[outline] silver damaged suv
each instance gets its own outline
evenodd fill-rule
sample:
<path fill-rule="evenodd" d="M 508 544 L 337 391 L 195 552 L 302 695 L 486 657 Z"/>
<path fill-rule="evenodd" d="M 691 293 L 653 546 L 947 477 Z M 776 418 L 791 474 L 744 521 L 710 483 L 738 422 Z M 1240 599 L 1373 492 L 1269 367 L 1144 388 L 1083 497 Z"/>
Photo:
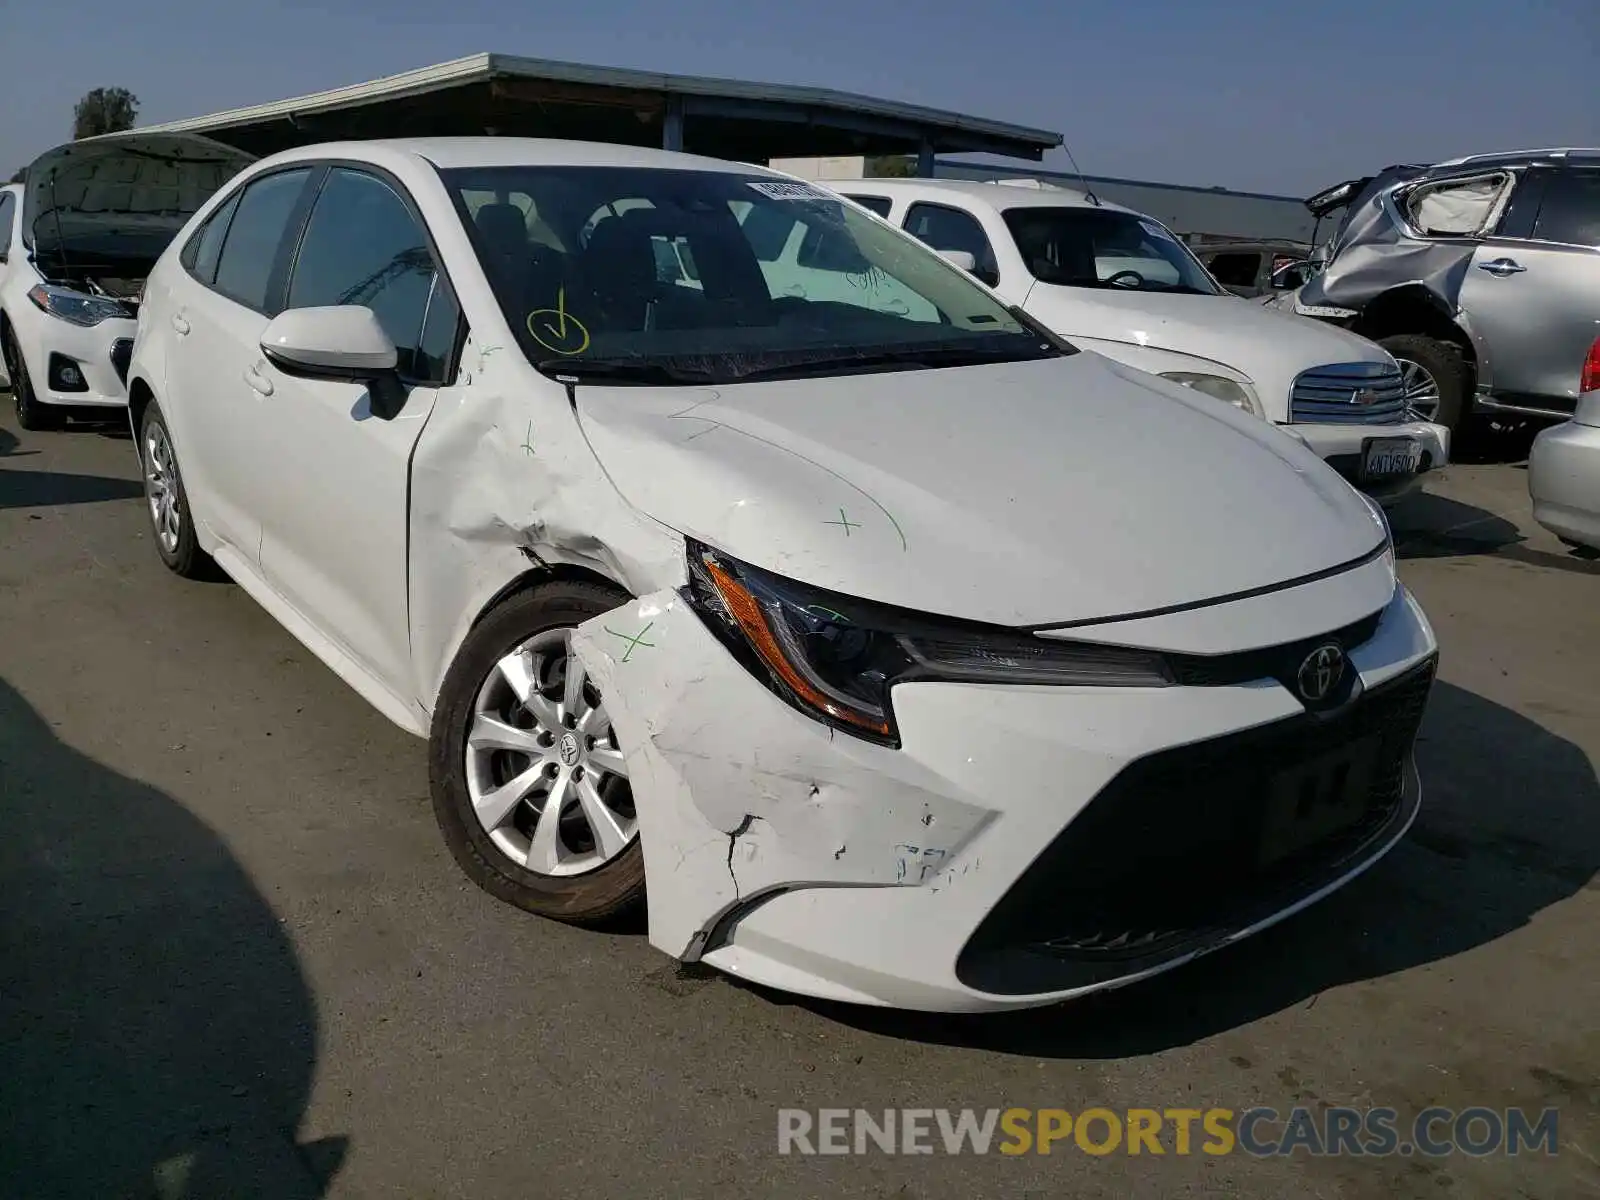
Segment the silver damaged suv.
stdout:
<path fill-rule="evenodd" d="M 1574 414 L 1584 362 L 1600 330 L 1600 150 L 1596 149 L 1557 149 L 1473 156 L 1426 167 L 1391 167 L 1368 179 L 1347 181 L 1306 201 L 1319 218 L 1344 206 L 1346 213 L 1328 248 L 1325 267 L 1304 286 L 1275 303 L 1296 312 L 1341 324 L 1378 342 L 1400 362 L 1411 407 L 1454 430 L 1475 414 L 1567 420 Z"/>

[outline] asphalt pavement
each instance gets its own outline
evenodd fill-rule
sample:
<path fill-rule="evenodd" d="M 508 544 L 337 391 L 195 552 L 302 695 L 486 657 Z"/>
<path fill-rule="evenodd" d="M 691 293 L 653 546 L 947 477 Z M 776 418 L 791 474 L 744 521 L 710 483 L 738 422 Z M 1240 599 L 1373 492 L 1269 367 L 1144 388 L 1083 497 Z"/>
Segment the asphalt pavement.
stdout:
<path fill-rule="evenodd" d="M 1258 938 L 1126 991 L 1020 1016 L 952 1019 L 866 1011 L 797 1000 L 677 967 L 634 930 L 586 933 L 510 910 L 463 881 L 438 838 L 428 802 L 423 743 L 389 725 L 231 583 L 188 583 L 166 573 L 150 544 L 132 442 L 110 430 L 21 433 L 5 401 L 0 430 L 0 1115 L 0 1195 L 7 1197 L 595 1197 L 1282 1197 L 1562 1197 L 1600 1194 L 1600 564 L 1571 554 L 1532 524 L 1520 464 L 1456 465 L 1395 517 L 1406 581 L 1423 601 L 1443 644 L 1442 670 L 1419 748 L 1426 807 L 1408 840 L 1353 886 Z M 781 1108 L 1276 1108 L 1559 1108 L 1558 1153 L 1378 1157 L 1085 1153 L 1068 1138 L 1047 1155 L 779 1155 Z"/>

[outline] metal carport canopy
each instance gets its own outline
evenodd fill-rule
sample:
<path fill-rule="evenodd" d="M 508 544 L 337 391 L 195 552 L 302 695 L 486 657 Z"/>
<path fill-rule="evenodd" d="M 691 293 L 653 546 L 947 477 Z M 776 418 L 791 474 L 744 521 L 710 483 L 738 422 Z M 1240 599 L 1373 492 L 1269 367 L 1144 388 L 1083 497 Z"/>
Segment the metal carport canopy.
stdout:
<path fill-rule="evenodd" d="M 693 77 L 482 53 L 344 88 L 142 128 L 146 132 L 195 132 L 261 155 L 313 142 L 347 138 L 492 134 L 565 138 L 660 146 L 741 161 L 764 161 L 770 158 L 915 153 L 928 174 L 935 153 L 982 153 L 1037 160 L 1063 142 L 1059 133 L 822 88 Z"/>

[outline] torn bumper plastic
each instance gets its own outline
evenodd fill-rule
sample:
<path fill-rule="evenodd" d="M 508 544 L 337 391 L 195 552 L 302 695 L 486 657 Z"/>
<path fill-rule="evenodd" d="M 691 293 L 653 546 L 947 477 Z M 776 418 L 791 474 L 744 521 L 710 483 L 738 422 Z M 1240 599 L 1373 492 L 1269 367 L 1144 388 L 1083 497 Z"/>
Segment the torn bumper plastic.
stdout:
<path fill-rule="evenodd" d="M 573 640 L 625 744 L 644 845 L 652 943 L 668 953 L 784 990 L 851 1002 L 941 1011 L 1001 1009 L 1047 1003 L 1152 974 L 1262 927 L 1327 893 L 1380 857 L 1408 827 L 1419 796 L 1409 754 L 1436 653 L 1432 630 L 1409 595 L 1397 588 L 1371 634 L 1349 653 L 1364 692 L 1333 717 L 1311 718 L 1287 689 L 1271 678 L 1235 685 L 1131 689 L 906 683 L 893 691 L 902 746 L 894 750 L 827 729 L 779 699 L 730 655 L 676 592 L 661 591 L 582 625 Z M 1257 847 L 1279 775 L 1349 754 L 1377 773 L 1359 799 L 1359 845 L 1314 840 L 1257 876 L 1230 866 L 1228 879 L 1187 899 L 1166 894 L 1161 866 L 1145 851 L 1195 837 L 1195 816 L 1216 799 L 1186 765 L 1219 756 L 1236 795 L 1211 825 L 1216 846 L 1182 856 L 1180 867 Z M 1137 954 L 1098 953 L 1092 930 L 1193 910 L 1194 928 L 1144 930 Z M 1078 962 L 1061 959 L 1038 915 L 1057 916 L 1081 943 Z M 1167 772 L 1161 795 L 1125 785 L 1151 763 Z M 1093 886 L 1097 863 L 1118 866 L 1105 887 Z M 1173 793 L 1171 769 L 1193 790 Z M 1064 904 L 1047 900 L 1058 882 Z"/>

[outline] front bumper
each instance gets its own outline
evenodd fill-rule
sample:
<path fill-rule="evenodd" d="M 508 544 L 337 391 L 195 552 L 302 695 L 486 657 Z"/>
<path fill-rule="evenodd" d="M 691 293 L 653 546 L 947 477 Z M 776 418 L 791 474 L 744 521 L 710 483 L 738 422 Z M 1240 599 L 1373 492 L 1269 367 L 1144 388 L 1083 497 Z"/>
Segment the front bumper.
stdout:
<path fill-rule="evenodd" d="M 24 356 L 36 399 L 45 404 L 78 407 L 119 407 L 127 404 L 125 376 L 138 322 L 132 318 L 112 318 L 91 327 L 78 326 L 40 311 L 25 301 L 11 314 L 19 348 Z M 84 390 L 63 390 L 50 386 L 49 362 L 54 353 L 76 365 L 85 383 Z"/>
<path fill-rule="evenodd" d="M 1528 461 L 1528 482 L 1535 520 L 1559 536 L 1593 548 L 1600 548 L 1600 427 L 1569 422 L 1541 431 L 1533 442 Z"/>
<path fill-rule="evenodd" d="M 1278 427 L 1300 440 L 1356 487 L 1381 502 L 1391 502 L 1418 489 L 1423 475 L 1448 464 L 1450 435 L 1448 427 L 1428 421 L 1417 420 L 1391 425 L 1331 424 L 1289 424 Z M 1372 480 L 1362 478 L 1363 446 L 1371 438 L 1412 438 L 1420 443 L 1422 454 L 1421 468 L 1415 474 Z"/>
<path fill-rule="evenodd" d="M 1436 643 L 1421 609 L 1398 587 L 1349 656 L 1365 693 L 1336 715 L 1313 719 L 1286 688 L 1270 677 L 1232 685 L 1125 689 L 922 683 L 897 686 L 893 699 L 902 743 L 896 750 L 830 731 L 787 706 L 739 666 L 674 592 L 661 592 L 580 626 L 574 646 L 600 687 L 627 751 L 644 841 L 652 943 L 671 954 L 784 990 L 850 1002 L 937 1011 L 997 1010 L 1045 1004 L 1152 975 L 1262 928 L 1330 892 L 1384 854 L 1409 826 L 1420 796 L 1410 751 L 1431 680 Z M 1361 819 L 1269 869 L 1254 873 L 1244 853 L 1260 834 L 1267 777 L 1372 734 L 1382 743 Z"/>

